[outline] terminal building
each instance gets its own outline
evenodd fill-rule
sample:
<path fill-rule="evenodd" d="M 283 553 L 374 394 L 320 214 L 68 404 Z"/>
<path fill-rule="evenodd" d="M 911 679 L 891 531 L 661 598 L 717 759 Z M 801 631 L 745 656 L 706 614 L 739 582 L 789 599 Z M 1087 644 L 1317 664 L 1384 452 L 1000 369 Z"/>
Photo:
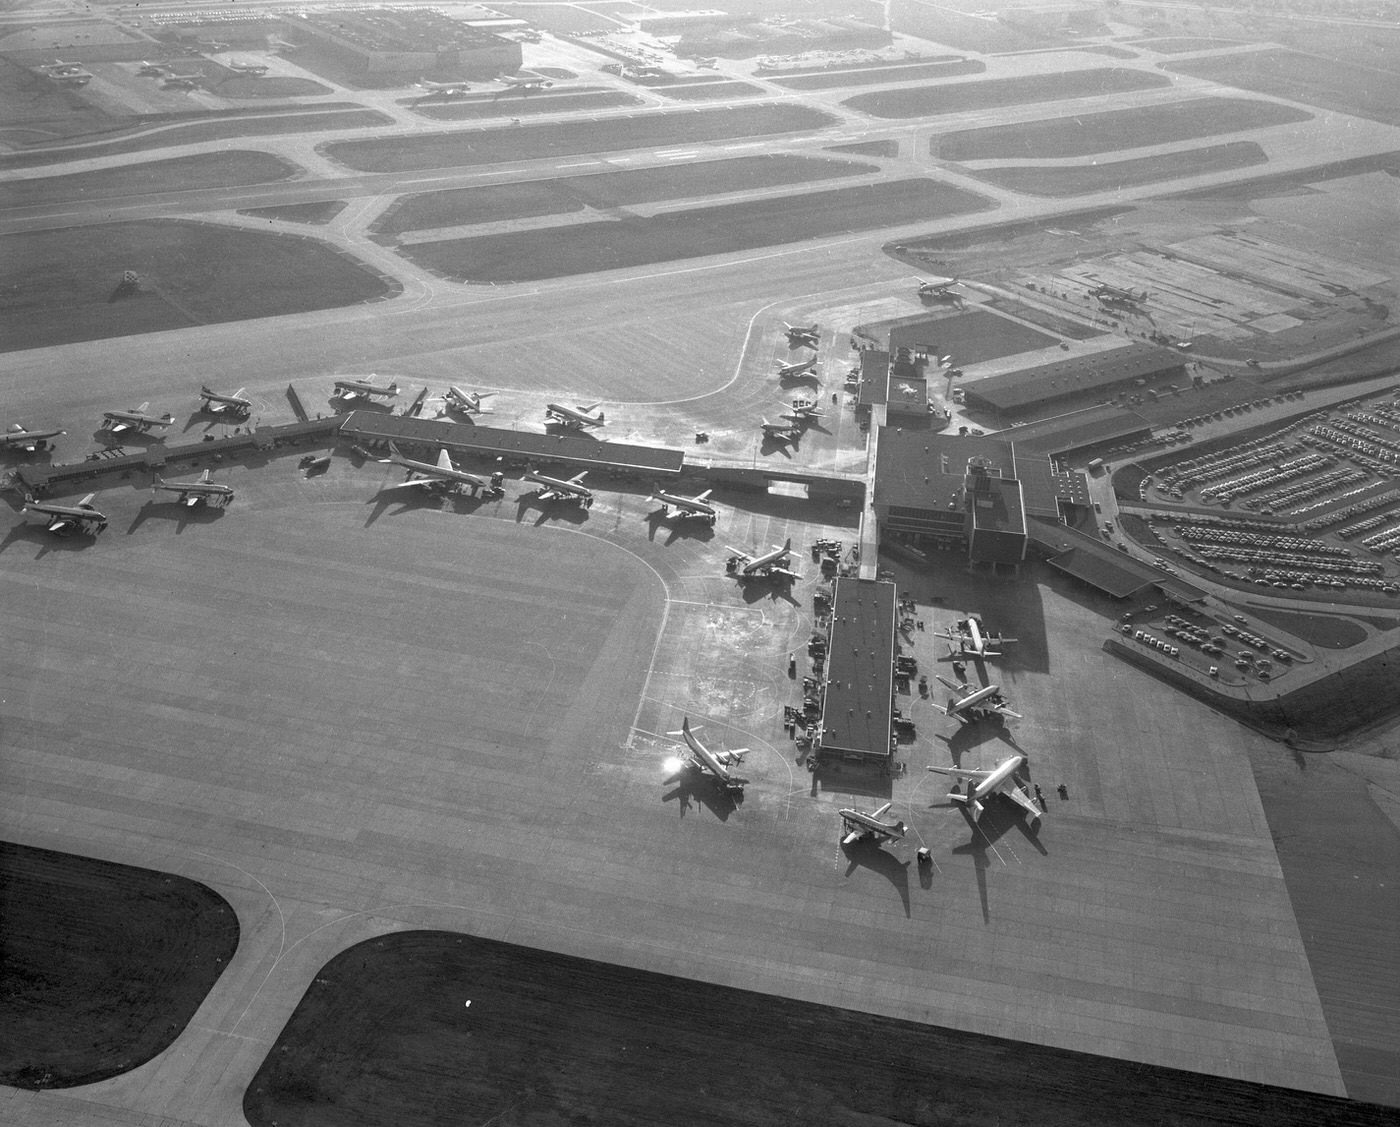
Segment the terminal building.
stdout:
<path fill-rule="evenodd" d="M 522 47 L 517 42 L 427 8 L 404 9 L 367 9 L 302 12 L 287 18 L 287 26 L 300 41 L 315 45 L 343 62 L 352 70 L 367 74 L 404 73 L 413 74 L 437 73 L 459 78 L 490 79 L 501 73 L 515 73 L 522 64 Z"/>
<path fill-rule="evenodd" d="M 1178 377 L 1185 381 L 1185 365 L 1181 356 L 1172 350 L 1142 343 L 1135 343 L 1102 352 L 1055 361 L 970 381 L 962 386 L 968 408 L 992 411 L 1002 415 L 1014 415 L 1041 405 L 1086 396 L 1099 396 L 1123 388 Z"/>
<path fill-rule="evenodd" d="M 821 735 L 814 752 L 820 765 L 840 760 L 890 770 L 894 749 L 892 726 L 896 632 L 896 588 L 892 582 L 857 578 L 839 578 L 835 581 L 821 709 Z"/>

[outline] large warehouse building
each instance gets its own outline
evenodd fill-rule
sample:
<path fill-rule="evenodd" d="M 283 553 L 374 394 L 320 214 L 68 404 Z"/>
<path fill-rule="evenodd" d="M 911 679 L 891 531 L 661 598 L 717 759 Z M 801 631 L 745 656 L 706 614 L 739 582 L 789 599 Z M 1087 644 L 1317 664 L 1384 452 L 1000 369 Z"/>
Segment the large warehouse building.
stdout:
<path fill-rule="evenodd" d="M 1119 348 L 1050 362 L 968 382 L 962 388 L 967 407 L 1012 415 L 1039 405 L 1084 396 L 1100 396 L 1119 389 L 1165 379 L 1179 378 L 1185 380 L 1185 363 L 1178 353 L 1153 345 L 1135 343 Z"/>
<path fill-rule="evenodd" d="M 438 73 L 460 78 L 490 79 L 501 73 L 515 73 L 523 63 L 520 44 L 428 8 L 410 9 L 368 9 L 300 12 L 286 22 L 300 40 L 312 43 L 340 58 L 354 70 L 368 74 L 399 73 Z"/>

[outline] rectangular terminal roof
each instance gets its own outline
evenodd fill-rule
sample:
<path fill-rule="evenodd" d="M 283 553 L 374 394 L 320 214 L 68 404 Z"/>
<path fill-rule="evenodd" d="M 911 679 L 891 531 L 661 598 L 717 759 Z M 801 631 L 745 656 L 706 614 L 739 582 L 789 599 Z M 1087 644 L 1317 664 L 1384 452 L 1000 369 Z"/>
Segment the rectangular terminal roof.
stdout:
<path fill-rule="evenodd" d="M 822 714 L 822 748 L 889 757 L 890 750 L 895 632 L 896 588 L 892 582 L 853 578 L 838 578 L 835 585 Z"/>
<path fill-rule="evenodd" d="M 571 464 L 580 468 L 603 468 L 621 472 L 655 474 L 670 477 L 680 476 L 684 453 L 674 449 L 602 441 L 586 435 L 550 434 L 402 416 L 372 411 L 354 411 L 347 415 L 340 432 L 349 441 L 391 441 L 449 448 L 451 452 L 484 457 L 502 457 L 527 461 L 537 460 Z"/>
<path fill-rule="evenodd" d="M 1134 343 L 1126 346 L 1088 355 L 1073 357 L 968 382 L 963 385 L 966 398 L 975 397 L 1001 411 L 1011 410 L 1044 401 L 1106 388 L 1125 381 L 1150 378 L 1183 367 L 1184 361 L 1179 354 L 1171 350 L 1141 343 Z"/>

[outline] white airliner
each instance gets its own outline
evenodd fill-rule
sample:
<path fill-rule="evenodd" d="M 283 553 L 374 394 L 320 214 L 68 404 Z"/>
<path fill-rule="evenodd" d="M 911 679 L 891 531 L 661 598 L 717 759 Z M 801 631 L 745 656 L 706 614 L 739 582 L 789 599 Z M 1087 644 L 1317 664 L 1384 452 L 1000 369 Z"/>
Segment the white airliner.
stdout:
<path fill-rule="evenodd" d="M 545 488 L 536 491 L 537 498 L 541 501 L 552 501 L 567 500 L 581 504 L 584 508 L 590 508 L 593 502 L 593 495 L 591 491 L 580 484 L 588 471 L 582 471 L 570 479 L 564 480 L 550 477 L 529 469 L 523 476 L 523 480 L 537 483 Z"/>
<path fill-rule="evenodd" d="M 201 386 L 200 396 L 203 401 L 202 410 L 212 414 L 225 414 L 240 417 L 247 417 L 251 412 L 253 406 L 252 401 L 245 397 L 246 388 L 241 388 L 230 394 L 213 392 L 206 386 Z"/>
<path fill-rule="evenodd" d="M 109 519 L 92 505 L 97 493 L 90 493 L 81 499 L 75 507 L 37 502 L 32 496 L 27 496 L 23 511 L 27 513 L 33 512 L 49 518 L 50 522 L 47 526 L 47 531 L 56 535 L 63 536 L 75 531 L 95 535 L 99 534 L 106 529 Z"/>
<path fill-rule="evenodd" d="M 29 431 L 21 424 L 13 423 L 5 434 L 0 434 L 0 449 L 19 449 L 32 453 L 48 449 L 52 439 L 66 434 L 65 430 Z"/>
<path fill-rule="evenodd" d="M 174 64 L 163 62 L 158 62 L 143 60 L 138 64 L 138 76 L 158 77 L 162 75 L 171 68 Z"/>
<path fill-rule="evenodd" d="M 62 86 L 73 87 L 79 87 L 86 86 L 93 77 L 92 73 L 82 70 L 65 70 L 59 71 L 50 71 L 47 76 L 54 82 Z"/>
<path fill-rule="evenodd" d="M 945 715 L 957 716 L 960 721 L 966 722 L 991 714 L 1018 719 L 1023 718 L 1007 706 L 999 685 L 992 684 L 976 689 L 968 682 L 956 683 L 936 674 L 941 683 L 958 696 L 949 700 L 945 708 Z"/>
<path fill-rule="evenodd" d="M 152 492 L 165 491 L 178 493 L 177 502 L 187 507 L 193 507 L 200 504 L 216 503 L 224 508 L 233 500 L 235 493 L 230 485 L 212 482 L 212 470 L 206 469 L 198 480 L 179 482 L 166 482 L 158 474 L 153 477 Z"/>
<path fill-rule="evenodd" d="M 711 525 L 716 524 L 718 509 L 708 500 L 712 493 L 712 488 L 692 497 L 665 492 L 659 485 L 654 488 L 649 500 L 662 502 L 662 516 L 670 516 L 669 506 L 674 506 L 677 510 L 677 519 L 700 519 Z"/>
<path fill-rule="evenodd" d="M 396 445 L 389 442 L 391 457 L 378 461 L 403 467 L 410 471 L 408 477 L 402 482 L 385 486 L 383 491 L 417 487 L 430 492 L 460 492 L 463 487 L 469 488 L 473 497 L 482 492 L 489 496 L 501 496 L 504 491 L 502 487 L 504 476 L 499 470 L 487 478 L 458 469 L 453 465 L 448 449 L 442 448 L 435 464 L 414 460 L 403 456 Z"/>
<path fill-rule="evenodd" d="M 886 822 L 879 820 L 891 809 L 892 803 L 888 802 L 869 813 L 852 808 L 842 808 L 838 812 L 842 820 L 843 837 L 840 844 L 849 845 L 861 840 L 873 839 L 878 842 L 901 839 L 905 835 L 906 827 L 903 821 Z"/>
<path fill-rule="evenodd" d="M 425 79 L 421 79 L 417 85 L 431 93 L 449 97 L 466 95 L 472 87 L 465 81 L 450 82 L 441 82 Z"/>
<path fill-rule="evenodd" d="M 259 77 L 266 74 L 269 68 L 266 64 L 244 63 L 225 61 L 221 65 L 238 73 L 253 77 Z"/>
<path fill-rule="evenodd" d="M 786 334 L 790 345 L 816 348 L 819 340 L 819 327 L 817 323 L 807 326 L 794 325 L 784 322 Z"/>
<path fill-rule="evenodd" d="M 1008 756 L 990 770 L 976 770 L 947 767 L 928 766 L 928 771 L 968 780 L 966 793 L 950 792 L 948 798 L 968 807 L 979 817 L 984 811 L 983 798 L 999 793 L 1015 802 L 1031 814 L 1032 818 L 1040 818 L 1043 812 L 1033 799 L 1022 790 L 1015 774 L 1027 760 L 1023 755 Z"/>
<path fill-rule="evenodd" d="M 201 87 L 202 76 L 172 75 L 162 83 L 164 88 L 192 90 Z"/>
<path fill-rule="evenodd" d="M 371 379 L 338 379 L 334 381 L 334 397 L 347 402 L 363 400 L 377 397 L 394 398 L 399 394 L 399 388 L 396 381 L 385 385 L 375 385 Z"/>
<path fill-rule="evenodd" d="M 815 400 L 803 399 L 792 400 L 791 409 L 782 416 L 795 422 L 824 417 L 824 413 Z"/>
<path fill-rule="evenodd" d="M 149 415 L 148 410 L 150 405 L 148 401 L 130 410 L 115 410 L 104 412 L 102 429 L 114 435 L 118 435 L 131 431 L 143 433 L 154 427 L 168 427 L 174 423 L 174 416 L 168 412 L 160 416 Z"/>
<path fill-rule="evenodd" d="M 546 422 L 554 422 L 570 428 L 596 427 L 605 425 L 605 413 L 597 409 L 600 403 L 573 408 L 555 403 L 546 403 Z"/>
<path fill-rule="evenodd" d="M 934 297 L 946 295 L 955 287 L 959 286 L 959 280 L 956 276 L 951 278 L 930 281 L 921 279 L 918 280 L 918 293 L 920 297 Z"/>
<path fill-rule="evenodd" d="M 770 569 L 785 565 L 791 552 L 791 541 L 790 536 L 782 546 L 773 546 L 770 551 L 757 556 L 753 556 L 738 549 L 726 545 L 727 549 L 732 555 L 732 559 L 738 561 L 737 569 L 742 576 L 756 576 L 768 573 Z"/>
<path fill-rule="evenodd" d="M 944 637 L 959 644 L 956 651 L 950 646 L 950 654 L 985 658 L 1001 656 L 1000 651 L 988 648 L 990 646 L 1016 642 L 1017 638 L 994 634 L 986 634 L 982 632 L 980 619 L 975 615 L 969 615 L 966 619 L 959 622 L 956 628 L 951 627 L 939 633 Z"/>
<path fill-rule="evenodd" d="M 539 77 L 524 77 L 501 74 L 497 76 L 496 80 L 506 85 L 526 90 L 552 87 L 552 81 Z"/>
<path fill-rule="evenodd" d="M 735 749 L 726 751 L 712 752 L 697 740 L 686 716 L 681 731 L 669 734 L 682 736 L 689 751 L 686 761 L 693 770 L 707 772 L 722 789 L 728 792 L 742 791 L 748 780 L 732 773 L 730 767 L 740 762 L 749 749 Z"/>
<path fill-rule="evenodd" d="M 789 363 L 777 362 L 779 380 L 793 379 L 808 373 L 814 369 L 818 359 L 815 355 L 805 361 Z"/>
<path fill-rule="evenodd" d="M 84 65 L 77 61 L 65 61 L 56 59 L 53 63 L 41 64 L 39 68 L 44 71 L 51 77 L 67 76 L 84 73 Z"/>
<path fill-rule="evenodd" d="M 446 410 L 465 414 L 474 412 L 479 413 L 483 412 L 482 399 L 496 394 L 492 392 L 468 392 L 452 384 L 444 395 L 444 406 Z"/>

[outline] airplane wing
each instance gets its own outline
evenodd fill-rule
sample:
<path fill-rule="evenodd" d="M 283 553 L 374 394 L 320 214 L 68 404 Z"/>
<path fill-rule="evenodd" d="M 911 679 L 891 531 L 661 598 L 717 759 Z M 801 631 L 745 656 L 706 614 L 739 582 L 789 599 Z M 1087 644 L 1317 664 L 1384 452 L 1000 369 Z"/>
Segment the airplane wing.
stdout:
<path fill-rule="evenodd" d="M 928 771 L 968 780 L 980 781 L 986 778 L 990 772 L 984 770 L 964 769 L 953 767 L 941 767 L 929 765 L 927 769 Z"/>
<path fill-rule="evenodd" d="M 1004 705 L 1000 705 L 995 707 L 994 711 L 1003 716 L 1016 719 L 1022 719 L 1023 716 Z"/>
<path fill-rule="evenodd" d="M 437 466 L 440 470 L 451 471 L 455 470 L 448 450 L 444 447 L 440 451 L 437 461 Z"/>
<path fill-rule="evenodd" d="M 708 489 L 691 499 L 695 502 L 703 502 L 707 501 L 713 491 L 712 489 Z"/>
<path fill-rule="evenodd" d="M 437 484 L 437 479 L 425 477 L 411 477 L 402 482 L 389 484 L 382 487 L 380 492 L 385 492 L 409 488 L 431 488 Z"/>
<path fill-rule="evenodd" d="M 883 816 L 888 812 L 892 805 L 892 802 L 887 802 L 871 813 L 871 817 L 875 818 L 879 818 Z"/>
<path fill-rule="evenodd" d="M 201 476 L 201 482 L 208 485 L 212 480 L 212 469 L 206 468 Z"/>
<path fill-rule="evenodd" d="M 133 409 L 133 414 L 145 414 L 148 410 L 150 405 L 149 401 L 145 401 L 139 406 Z"/>
<path fill-rule="evenodd" d="M 97 494 L 92 492 L 82 498 L 78 503 L 77 507 L 82 508 L 94 508 L 93 503 Z"/>
<path fill-rule="evenodd" d="M 972 687 L 967 682 L 957 683 L 944 678 L 940 674 L 936 674 L 937 679 L 947 688 L 952 692 L 957 693 L 965 693 Z"/>
<path fill-rule="evenodd" d="M 582 471 L 568 480 L 569 485 L 577 485 L 581 484 L 588 471 Z"/>
<path fill-rule="evenodd" d="M 865 831 L 863 830 L 853 830 L 847 833 L 842 839 L 841 844 L 846 845 L 852 844 L 861 839 L 865 836 Z"/>
<path fill-rule="evenodd" d="M 1014 801 L 1024 809 L 1034 818 L 1040 818 L 1043 812 L 1037 804 L 1018 786 L 1013 782 L 1008 780 L 1007 784 L 1001 792 Z"/>

